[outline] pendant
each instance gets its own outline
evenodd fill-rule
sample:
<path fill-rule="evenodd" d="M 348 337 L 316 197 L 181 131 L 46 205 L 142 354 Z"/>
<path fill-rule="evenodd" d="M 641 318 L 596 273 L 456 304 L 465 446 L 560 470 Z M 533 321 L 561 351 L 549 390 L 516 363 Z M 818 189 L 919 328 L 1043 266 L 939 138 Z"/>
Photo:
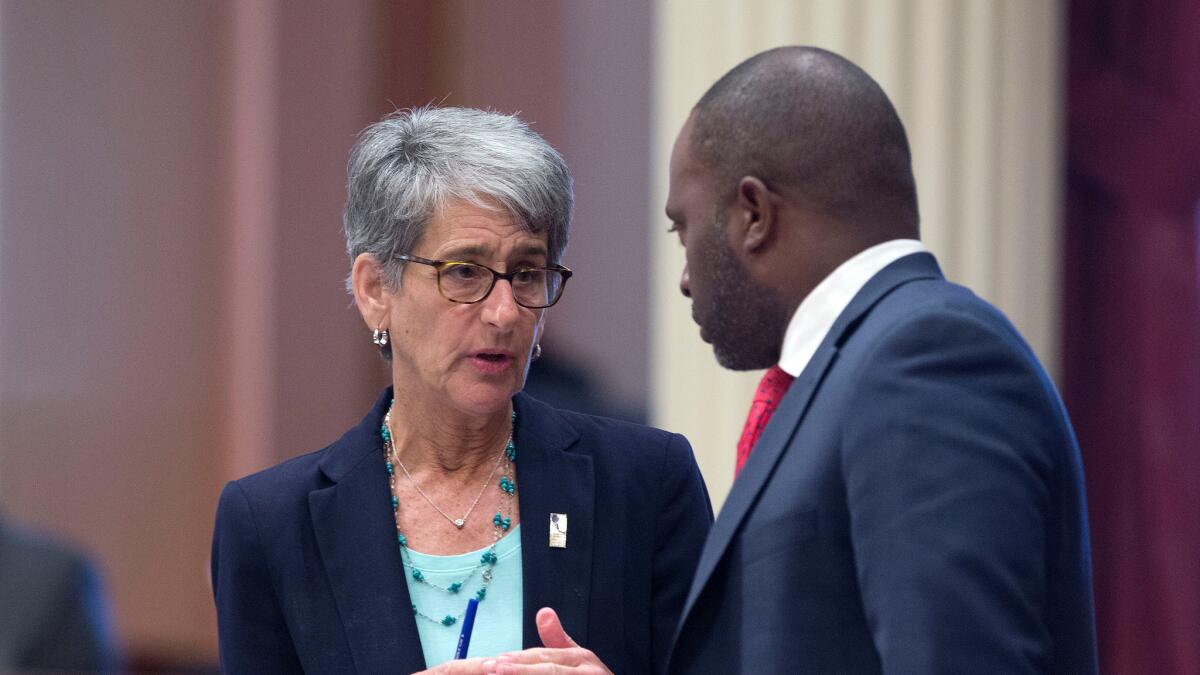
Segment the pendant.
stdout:
<path fill-rule="evenodd" d="M 465 525 L 465 520 L 460 518 L 453 521 L 453 523 L 458 529 L 462 529 Z"/>

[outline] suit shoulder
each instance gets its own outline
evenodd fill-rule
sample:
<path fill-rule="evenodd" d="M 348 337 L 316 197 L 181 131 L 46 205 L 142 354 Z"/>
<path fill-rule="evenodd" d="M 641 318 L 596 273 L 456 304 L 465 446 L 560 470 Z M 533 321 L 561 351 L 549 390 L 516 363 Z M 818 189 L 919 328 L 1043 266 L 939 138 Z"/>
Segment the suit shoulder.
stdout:
<path fill-rule="evenodd" d="M 1045 435 L 1035 449 L 1074 447 L 1075 443 L 1066 412 L 1058 393 L 1036 354 L 1002 312 L 963 287 L 941 281 L 912 283 L 899 289 L 864 320 L 857 334 L 849 336 L 843 348 L 849 368 L 846 400 L 861 401 L 865 395 L 877 403 L 886 400 L 909 406 L 925 400 L 929 409 L 969 406 L 975 415 L 1002 418 L 1010 428 L 1018 418 Z M 959 419 L 965 419 L 966 411 L 960 410 Z"/>
<path fill-rule="evenodd" d="M 589 433 L 613 433 L 664 440 L 673 434 L 667 431 L 640 423 L 555 408 L 555 412 L 582 434 Z"/>
<path fill-rule="evenodd" d="M 996 307 L 967 288 L 944 280 L 915 280 L 897 288 L 880 302 L 863 320 L 858 332 L 880 339 L 903 339 L 907 336 L 919 336 L 938 343 L 938 337 L 971 336 L 975 339 L 994 340 L 1020 352 L 1023 357 L 1037 361 L 1030 347 L 1009 319 Z"/>
<path fill-rule="evenodd" d="M 627 438 L 638 439 L 643 442 L 664 443 L 671 437 L 677 435 L 662 429 L 635 422 L 558 409 L 559 414 L 582 435 L 594 435 L 607 436 L 614 435 Z"/>
<path fill-rule="evenodd" d="M 642 424 L 570 411 L 554 409 L 556 413 L 579 435 L 579 441 L 569 450 L 591 455 L 594 460 L 657 470 L 663 459 L 664 452 L 685 454 L 691 459 L 691 446 L 682 435 Z"/>

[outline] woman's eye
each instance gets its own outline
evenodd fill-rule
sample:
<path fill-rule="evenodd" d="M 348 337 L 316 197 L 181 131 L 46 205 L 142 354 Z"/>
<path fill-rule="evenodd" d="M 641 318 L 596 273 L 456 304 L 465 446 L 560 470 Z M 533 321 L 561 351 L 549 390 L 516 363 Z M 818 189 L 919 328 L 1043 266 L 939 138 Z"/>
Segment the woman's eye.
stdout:
<path fill-rule="evenodd" d="M 458 264 L 450 267 L 446 272 L 456 279 L 463 280 L 471 280 L 479 278 L 482 274 L 480 269 L 472 265 Z"/>
<path fill-rule="evenodd" d="M 536 270 L 524 269 L 520 269 L 514 272 L 513 281 L 514 283 L 525 284 L 530 284 L 535 282 L 539 274 Z"/>

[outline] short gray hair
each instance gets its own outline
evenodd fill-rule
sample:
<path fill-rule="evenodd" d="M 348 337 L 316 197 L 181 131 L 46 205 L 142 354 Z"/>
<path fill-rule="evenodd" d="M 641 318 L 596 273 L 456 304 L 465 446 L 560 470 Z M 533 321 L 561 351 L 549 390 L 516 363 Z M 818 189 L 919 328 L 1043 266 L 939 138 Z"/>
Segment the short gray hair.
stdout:
<path fill-rule="evenodd" d="M 403 263 L 394 256 L 411 252 L 434 213 L 456 201 L 491 208 L 497 205 L 511 213 L 527 231 L 546 234 L 550 264 L 558 263 L 567 245 L 573 202 L 572 178 L 560 153 L 516 116 L 459 107 L 423 107 L 396 111 L 362 131 L 352 151 L 347 166 L 347 200 L 342 220 L 351 264 L 361 253 L 371 253 L 386 271 L 385 281 L 398 286 Z"/>

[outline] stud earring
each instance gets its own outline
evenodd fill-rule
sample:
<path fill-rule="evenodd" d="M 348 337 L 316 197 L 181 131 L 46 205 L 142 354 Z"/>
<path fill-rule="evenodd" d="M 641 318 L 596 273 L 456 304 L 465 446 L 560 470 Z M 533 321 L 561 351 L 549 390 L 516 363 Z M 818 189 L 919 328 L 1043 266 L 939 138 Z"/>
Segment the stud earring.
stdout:
<path fill-rule="evenodd" d="M 378 329 L 378 328 L 373 331 L 372 338 L 373 343 L 378 346 L 387 346 L 390 339 L 389 331 L 385 329 Z"/>
<path fill-rule="evenodd" d="M 531 361 L 536 361 L 541 357 L 542 353 L 542 349 L 539 342 L 538 344 L 535 344 L 531 357 Z"/>

